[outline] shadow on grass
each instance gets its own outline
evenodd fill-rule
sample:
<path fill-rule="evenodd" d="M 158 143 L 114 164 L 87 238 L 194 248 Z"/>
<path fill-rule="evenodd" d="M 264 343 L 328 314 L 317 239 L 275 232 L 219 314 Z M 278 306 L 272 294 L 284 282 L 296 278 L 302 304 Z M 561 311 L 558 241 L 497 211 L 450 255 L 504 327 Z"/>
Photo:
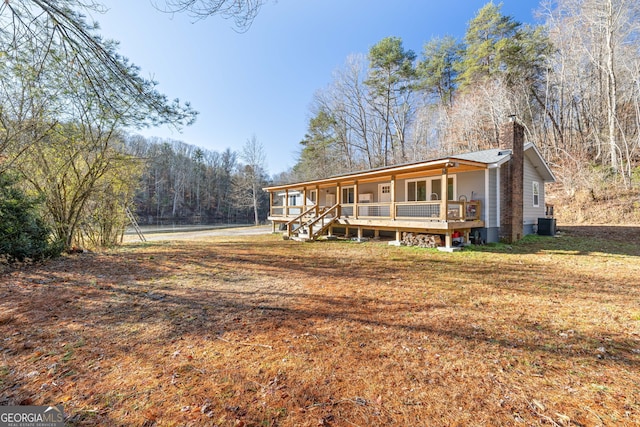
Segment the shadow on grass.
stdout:
<path fill-rule="evenodd" d="M 480 320 L 485 310 L 468 303 L 469 296 L 464 287 L 483 286 L 536 299 L 551 294 L 561 300 L 564 296 L 594 301 L 619 301 L 630 295 L 623 283 L 600 283 L 588 273 L 573 272 L 573 283 L 558 283 L 558 276 L 567 274 L 565 266 L 549 266 L 545 262 L 521 264 L 511 258 L 470 261 L 455 254 L 447 256 L 389 247 L 328 242 L 307 245 L 263 238 L 241 242 L 140 244 L 112 254 L 69 257 L 17 273 L 0 282 L 1 307 L 7 314 L 0 322 L 6 366 L 0 387 L 2 398 L 14 405 L 28 398 L 41 405 L 58 402 L 38 402 L 38 396 L 49 396 L 29 381 L 29 373 L 12 368 L 11 360 L 31 361 L 34 372 L 47 372 L 55 363 L 61 369 L 49 373 L 55 381 L 66 378 L 90 378 L 97 359 L 117 366 L 119 358 L 135 356 L 141 366 L 159 358 L 158 350 L 170 353 L 174 344 L 192 337 L 252 341 L 254 336 L 271 331 L 277 336 L 301 336 L 312 331 L 331 349 L 365 331 L 381 343 L 407 336 L 410 341 L 424 335 L 459 344 L 472 353 L 481 347 L 507 350 L 518 349 L 531 355 L 544 354 L 557 359 L 577 359 L 636 371 L 640 366 L 635 341 L 620 334 L 607 337 L 607 352 L 596 353 L 603 339 L 598 333 L 575 332 L 561 340 L 554 324 L 504 315 L 513 333 L 507 337 L 485 321 L 469 322 L 469 316 L 477 315 Z M 539 237 L 513 246 L 513 254 L 547 252 L 538 245 L 559 241 L 553 251 L 562 251 L 583 238 L 568 235 L 548 242 Z M 71 374 L 64 368 L 74 353 L 86 353 L 88 362 L 73 365 Z M 76 411 L 71 421 L 79 425 L 94 415 Z M 374 350 L 354 341 L 354 348 L 375 360 Z M 603 250 L 585 243 L 579 255 Z M 98 424 L 111 424 L 107 410 L 99 414 Z M 104 395 L 90 404 L 108 408 Z M 286 348 L 288 344 L 277 340 L 269 346 Z M 330 325 L 323 333 L 315 331 L 320 323 Z M 151 337 L 144 331 L 157 331 Z M 482 283 L 490 277 L 493 283 Z"/>
<path fill-rule="evenodd" d="M 360 251 L 363 246 L 331 243 L 336 254 L 319 247 L 309 251 L 289 250 L 284 257 L 279 246 L 294 243 L 266 241 L 249 243 L 225 243 L 175 246 L 169 251 L 154 251 L 155 245 L 145 245 L 144 252 L 121 253 L 102 260 L 105 270 L 93 271 L 87 268 L 80 279 L 68 280 L 65 271 L 83 267 L 82 258 L 78 258 L 74 267 L 64 263 L 38 269 L 27 288 L 8 288 L 13 301 L 22 301 L 21 307 L 25 312 L 22 322 L 39 319 L 41 326 L 59 321 L 84 324 L 89 327 L 113 324 L 151 324 L 159 322 L 170 327 L 164 329 L 165 338 L 170 340 L 185 333 L 223 334 L 235 330 L 235 317 L 250 318 L 255 325 L 276 320 L 292 328 L 308 319 L 339 319 L 360 324 L 446 335 L 461 338 L 481 339 L 481 334 L 461 322 L 450 329 L 384 320 L 398 318 L 413 310 L 431 311 L 451 307 L 423 296 L 417 301 L 408 298 L 420 288 L 407 289 L 407 300 L 394 293 L 401 292 L 408 268 L 413 270 L 412 279 L 454 294 L 463 286 L 474 286 L 490 277 L 494 289 L 538 297 L 548 295 L 577 297 L 592 301 L 626 298 L 639 290 L 621 284 L 601 283 L 589 273 L 571 272 L 572 283 L 557 280 L 568 273 L 544 262 L 523 264 L 513 260 L 470 262 L 455 257 L 435 258 L 415 252 L 401 261 L 381 263 L 376 257 L 351 260 L 348 251 Z M 345 289 L 338 295 L 325 293 L 322 289 L 326 285 Z M 530 349 L 543 352 L 548 346 L 544 343 L 532 343 Z M 490 339 L 491 343 L 512 347 L 514 343 Z M 524 242 L 516 248 L 527 248 L 531 243 Z M 371 315 L 384 312 L 384 318 Z M 619 343 L 623 348 L 630 343 Z"/>
<path fill-rule="evenodd" d="M 491 244 L 479 246 L 470 246 L 465 249 L 472 251 L 485 252 L 530 254 L 535 253 L 548 253 L 560 255 L 590 255 L 598 253 L 604 253 L 613 255 L 640 256 L 640 227 L 632 226 L 562 226 L 556 236 L 527 235 L 520 241 L 513 244 Z"/>

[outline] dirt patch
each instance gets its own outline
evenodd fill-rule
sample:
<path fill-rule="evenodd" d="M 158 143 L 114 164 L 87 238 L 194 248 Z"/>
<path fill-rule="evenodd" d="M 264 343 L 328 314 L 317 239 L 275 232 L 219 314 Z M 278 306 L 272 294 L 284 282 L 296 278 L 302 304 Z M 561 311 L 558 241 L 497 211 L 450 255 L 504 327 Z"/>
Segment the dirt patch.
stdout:
<path fill-rule="evenodd" d="M 559 229 L 573 237 L 591 238 L 621 242 L 640 242 L 640 226 L 634 225 L 560 225 Z"/>

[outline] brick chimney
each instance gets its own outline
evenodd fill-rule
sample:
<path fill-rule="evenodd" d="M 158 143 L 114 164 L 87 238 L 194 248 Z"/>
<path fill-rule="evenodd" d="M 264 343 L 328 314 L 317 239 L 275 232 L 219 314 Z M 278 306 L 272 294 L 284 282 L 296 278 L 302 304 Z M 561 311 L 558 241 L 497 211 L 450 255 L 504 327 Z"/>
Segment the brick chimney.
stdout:
<path fill-rule="evenodd" d="M 512 151 L 511 160 L 501 166 L 500 173 L 501 210 L 500 215 L 500 240 L 506 243 L 512 243 L 523 237 L 523 208 L 524 154 L 524 127 L 513 117 L 510 121 L 503 124 L 500 129 L 499 142 L 501 149 L 508 149 Z"/>

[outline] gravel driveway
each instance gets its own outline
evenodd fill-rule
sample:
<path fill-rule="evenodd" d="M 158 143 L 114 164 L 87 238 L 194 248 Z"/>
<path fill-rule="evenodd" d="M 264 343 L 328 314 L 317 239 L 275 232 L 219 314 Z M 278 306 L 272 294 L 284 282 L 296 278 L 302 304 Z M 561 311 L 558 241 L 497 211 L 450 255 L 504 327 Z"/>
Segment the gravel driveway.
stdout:
<path fill-rule="evenodd" d="M 185 240 L 203 238 L 214 236 L 234 236 L 243 235 L 270 234 L 272 229 L 271 225 L 263 225 L 259 226 L 250 226 L 228 227 L 211 228 L 195 227 L 155 228 L 142 227 L 142 231 L 147 241 L 178 240 Z M 125 233 L 124 242 L 135 242 L 140 240 L 136 233 L 132 230 Z"/>

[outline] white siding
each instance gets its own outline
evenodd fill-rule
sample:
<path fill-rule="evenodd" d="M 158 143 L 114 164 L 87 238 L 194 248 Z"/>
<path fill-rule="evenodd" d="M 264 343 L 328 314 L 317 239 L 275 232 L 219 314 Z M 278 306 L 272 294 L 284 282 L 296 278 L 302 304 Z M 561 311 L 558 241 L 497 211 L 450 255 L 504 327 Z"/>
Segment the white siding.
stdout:
<path fill-rule="evenodd" d="M 480 200 L 484 205 L 485 201 L 484 174 L 484 170 L 468 172 L 457 174 L 457 197 L 466 196 L 467 201 L 474 200 Z"/>
<path fill-rule="evenodd" d="M 524 162 L 523 187 L 523 220 L 525 228 L 537 224 L 537 218 L 545 216 L 544 181 L 529 159 L 525 155 Z M 538 182 L 539 194 L 538 206 L 534 208 L 533 197 L 533 181 Z"/>
<path fill-rule="evenodd" d="M 489 196 L 489 216 L 486 227 L 498 227 L 499 222 L 498 203 L 497 203 L 500 192 L 500 188 L 498 186 L 498 181 L 497 176 L 498 172 L 498 168 L 494 168 L 489 170 L 489 189 L 490 187 Z"/>
<path fill-rule="evenodd" d="M 374 199 L 370 202 L 377 201 L 377 183 L 365 183 L 363 184 L 359 184 L 358 187 L 358 191 L 359 195 L 366 194 L 373 194 Z M 358 198 L 359 201 L 362 198 Z"/>

